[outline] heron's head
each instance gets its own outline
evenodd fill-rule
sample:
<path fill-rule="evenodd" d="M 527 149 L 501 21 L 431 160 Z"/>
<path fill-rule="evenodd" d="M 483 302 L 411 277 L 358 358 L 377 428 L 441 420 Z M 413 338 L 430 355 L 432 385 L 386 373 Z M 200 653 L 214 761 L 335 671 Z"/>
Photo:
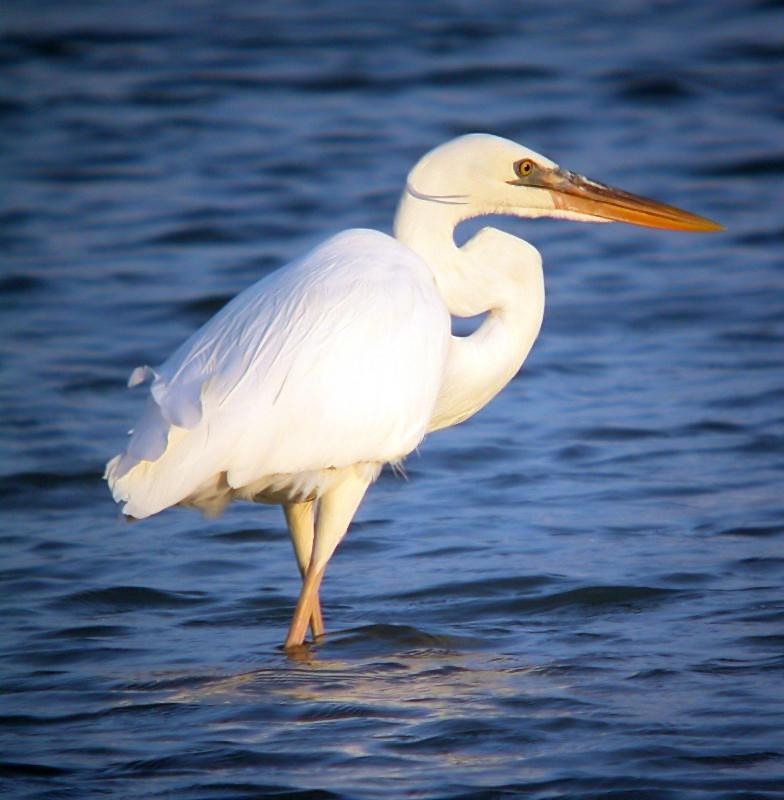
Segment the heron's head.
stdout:
<path fill-rule="evenodd" d="M 592 222 L 618 221 L 656 228 L 690 231 L 722 231 L 722 226 L 700 216 L 601 184 L 562 168 L 542 155 L 507 139 L 486 134 L 469 134 L 447 142 L 425 155 L 408 174 L 407 192 L 417 198 L 440 204 L 471 206 L 466 216 L 494 213 L 525 217 L 545 216 Z"/>

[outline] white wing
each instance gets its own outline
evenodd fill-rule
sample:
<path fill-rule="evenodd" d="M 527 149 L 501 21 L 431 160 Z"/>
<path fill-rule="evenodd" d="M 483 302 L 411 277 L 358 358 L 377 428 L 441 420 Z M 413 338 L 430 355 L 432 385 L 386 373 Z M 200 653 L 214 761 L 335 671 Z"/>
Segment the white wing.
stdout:
<path fill-rule="evenodd" d="M 225 471 L 229 486 L 239 488 L 268 475 L 346 466 L 357 463 L 396 461 L 414 449 L 423 437 L 435 403 L 449 347 L 449 315 L 437 291 L 431 271 L 414 253 L 391 237 L 371 230 L 349 230 L 337 235 L 303 257 L 245 290 L 193 335 L 158 370 L 135 370 L 129 385 L 154 375 L 147 411 L 131 436 L 127 449 L 108 463 L 106 475 L 116 500 L 125 502 L 124 513 L 143 518 L 182 500 L 215 475 Z"/>

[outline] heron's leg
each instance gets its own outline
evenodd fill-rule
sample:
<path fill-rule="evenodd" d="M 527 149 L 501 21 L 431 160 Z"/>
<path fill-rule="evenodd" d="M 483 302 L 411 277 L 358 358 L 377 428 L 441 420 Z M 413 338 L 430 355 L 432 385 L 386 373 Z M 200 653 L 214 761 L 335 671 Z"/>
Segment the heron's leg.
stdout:
<path fill-rule="evenodd" d="M 293 503 L 284 503 L 283 508 L 301 577 L 304 581 L 308 565 L 311 557 L 314 536 L 313 501 Z M 324 630 L 322 616 L 318 594 L 316 593 L 313 609 L 310 618 L 311 635 L 314 639 L 323 634 Z"/>
<path fill-rule="evenodd" d="M 368 479 L 359 475 L 357 470 L 351 467 L 345 470 L 345 477 L 334 485 L 320 498 L 311 557 L 294 614 L 284 646 L 288 648 L 302 644 L 326 565 L 344 535 L 369 484 Z"/>

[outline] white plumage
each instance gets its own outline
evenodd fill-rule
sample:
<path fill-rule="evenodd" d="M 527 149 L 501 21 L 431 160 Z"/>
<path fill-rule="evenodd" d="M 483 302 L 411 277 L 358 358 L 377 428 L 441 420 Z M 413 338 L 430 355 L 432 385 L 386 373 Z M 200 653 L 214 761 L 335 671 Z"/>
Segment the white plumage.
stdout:
<path fill-rule="evenodd" d="M 247 288 L 200 329 L 161 366 L 144 372 L 153 378 L 147 411 L 131 437 L 126 451 L 108 463 L 107 476 L 115 498 L 128 515 L 141 519 L 182 501 L 215 513 L 234 496 L 273 501 L 302 501 L 321 494 L 321 483 L 331 479 L 321 471 L 365 463 L 375 465 L 401 459 L 418 445 L 425 433 L 440 385 L 448 348 L 450 316 L 437 290 L 432 273 L 416 255 L 389 236 L 372 230 L 349 230 L 336 235 L 299 260 Z"/>
<path fill-rule="evenodd" d="M 427 432 L 459 423 L 487 403 L 515 375 L 538 334 L 544 308 L 544 287 L 540 255 L 530 244 L 493 228 L 484 228 L 458 249 L 452 235 L 459 221 L 488 213 L 601 222 L 611 220 L 682 230 L 718 230 L 719 226 L 694 215 L 603 186 L 559 169 L 555 163 L 520 145 L 491 135 L 473 134 L 448 142 L 423 157 L 410 173 L 395 221 L 395 238 L 370 230 L 347 230 L 242 292 L 156 369 L 136 368 L 128 385 L 152 379 L 148 404 L 124 451 L 109 462 L 105 473 L 114 497 L 129 516 L 143 518 L 176 504 L 192 505 L 214 514 L 233 498 L 280 503 L 284 510 L 303 583 L 285 646 L 301 645 L 309 621 L 314 637 L 323 632 L 318 592 L 324 569 L 368 487 L 384 463 L 399 461 L 414 449 Z M 450 317 L 484 314 L 486 318 L 473 334 L 461 339 L 450 334 Z"/>

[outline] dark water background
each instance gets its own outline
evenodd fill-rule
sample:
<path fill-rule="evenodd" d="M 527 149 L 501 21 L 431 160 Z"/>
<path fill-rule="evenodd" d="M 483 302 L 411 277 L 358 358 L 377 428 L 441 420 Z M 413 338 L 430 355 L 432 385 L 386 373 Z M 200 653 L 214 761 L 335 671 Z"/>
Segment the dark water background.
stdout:
<path fill-rule="evenodd" d="M 11 798 L 505 798 L 784 798 L 784 215 L 784 13 L 780 2 L 620 2 L 212 3 L 6 2 L 0 10 L 1 352 L 0 793 Z M 522 372 L 498 399 L 468 424 L 432 437 L 407 461 L 408 481 L 384 472 L 328 569 L 323 595 L 329 635 L 297 662 L 279 649 L 299 587 L 279 509 L 237 504 L 216 522 L 180 509 L 132 526 L 122 523 L 99 476 L 142 404 L 123 384 L 134 365 L 158 362 L 231 295 L 334 231 L 356 225 L 388 229 L 405 173 L 420 154 L 451 136 L 474 129 L 510 136 L 580 172 L 715 217 L 729 228 L 724 235 L 694 236 L 549 221 L 509 224 L 544 253 L 549 304 L 542 334 Z"/>

